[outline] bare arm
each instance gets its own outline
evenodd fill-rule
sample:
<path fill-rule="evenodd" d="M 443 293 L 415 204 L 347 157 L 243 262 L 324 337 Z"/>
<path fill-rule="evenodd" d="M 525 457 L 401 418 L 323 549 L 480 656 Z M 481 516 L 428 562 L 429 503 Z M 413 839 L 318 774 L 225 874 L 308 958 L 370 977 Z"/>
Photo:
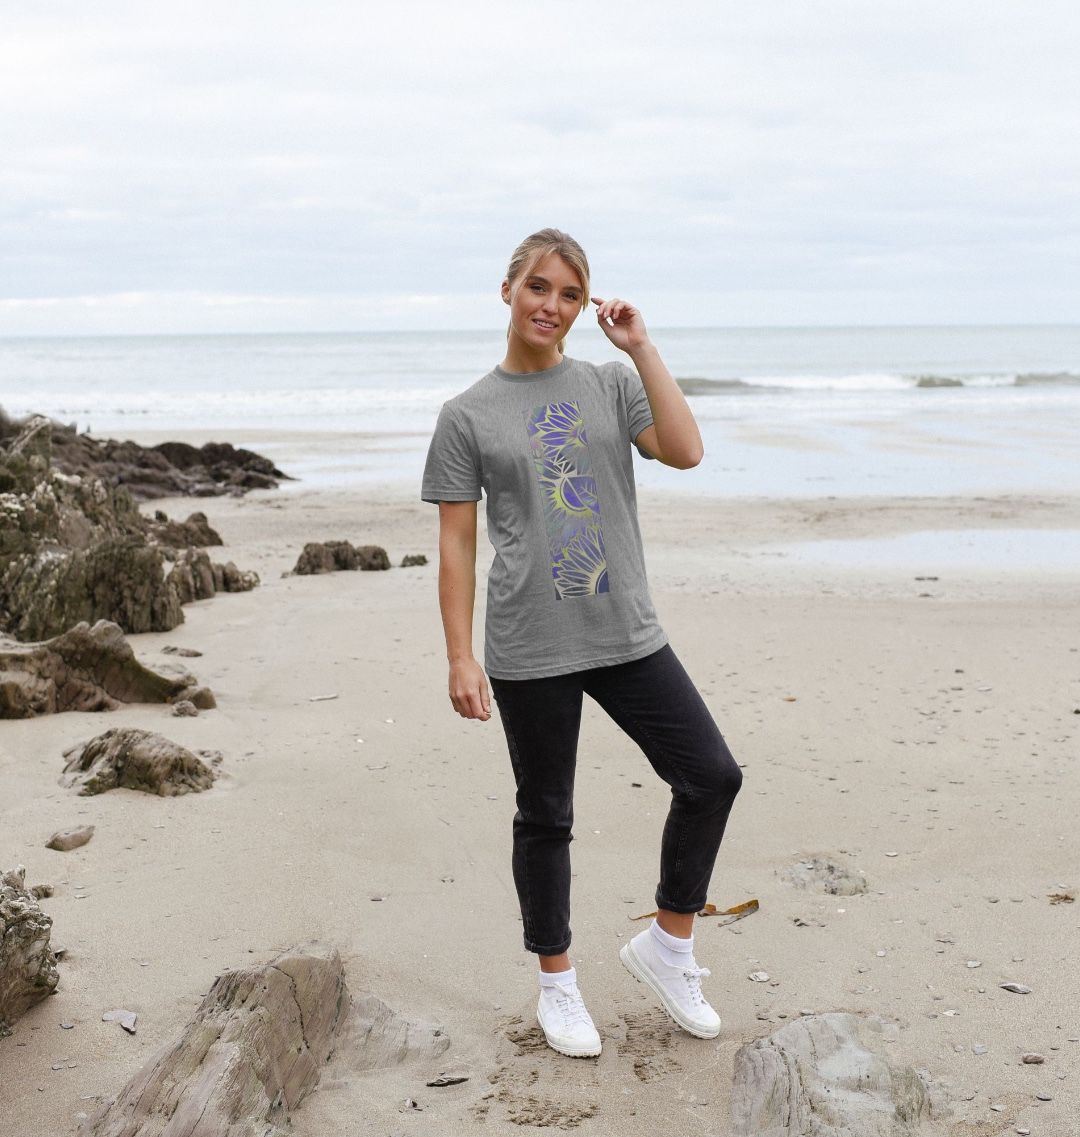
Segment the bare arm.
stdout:
<path fill-rule="evenodd" d="M 694 468 L 701 460 L 704 452 L 700 431 L 684 396 L 648 335 L 641 313 L 627 302 L 617 299 L 605 301 L 593 297 L 600 327 L 611 342 L 629 355 L 640 377 L 648 399 L 654 422 L 639 433 L 635 441 L 662 463 L 680 469 Z"/>
<path fill-rule="evenodd" d="M 490 718 L 490 700 L 486 676 L 472 653 L 472 629 L 475 593 L 475 574 L 477 515 L 477 502 L 440 502 L 439 567 L 439 599 L 449 662 L 449 694 L 455 710 L 464 717 L 485 720 Z"/>

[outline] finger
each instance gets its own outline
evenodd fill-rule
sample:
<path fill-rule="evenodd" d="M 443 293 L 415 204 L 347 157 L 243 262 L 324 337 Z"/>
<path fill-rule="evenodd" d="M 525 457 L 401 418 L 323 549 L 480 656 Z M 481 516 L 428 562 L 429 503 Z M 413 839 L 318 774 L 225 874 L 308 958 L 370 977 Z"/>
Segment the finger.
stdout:
<path fill-rule="evenodd" d="M 491 714 L 490 695 L 488 686 L 485 681 L 481 686 L 481 702 L 484 712 L 489 718 Z"/>

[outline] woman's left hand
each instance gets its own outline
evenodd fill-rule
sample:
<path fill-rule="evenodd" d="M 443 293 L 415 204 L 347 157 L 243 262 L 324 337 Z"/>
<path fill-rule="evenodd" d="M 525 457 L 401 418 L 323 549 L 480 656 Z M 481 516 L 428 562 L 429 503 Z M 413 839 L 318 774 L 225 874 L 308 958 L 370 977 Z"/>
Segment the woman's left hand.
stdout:
<path fill-rule="evenodd" d="M 591 297 L 591 302 L 597 305 L 597 318 L 599 326 L 607 337 L 617 348 L 626 351 L 642 346 L 648 342 L 648 335 L 641 312 L 628 302 L 617 298 L 606 300 L 596 297 Z"/>

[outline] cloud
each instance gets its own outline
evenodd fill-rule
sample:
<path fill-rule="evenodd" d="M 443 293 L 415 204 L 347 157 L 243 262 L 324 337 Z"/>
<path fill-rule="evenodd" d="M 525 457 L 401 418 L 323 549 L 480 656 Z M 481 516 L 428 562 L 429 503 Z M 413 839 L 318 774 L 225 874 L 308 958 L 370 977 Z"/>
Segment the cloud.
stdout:
<path fill-rule="evenodd" d="M 677 291 L 682 323 L 710 322 L 721 296 L 743 317 L 902 320 L 930 310 L 958 320 L 1073 318 L 1080 281 L 1080 153 L 1072 142 L 1080 101 L 1076 53 L 1080 14 L 1059 0 L 1023 7 L 1001 0 L 942 4 L 822 0 L 666 7 L 630 0 L 615 10 L 555 0 L 541 8 L 475 0 L 452 5 L 401 0 L 393 5 L 193 2 L 177 8 L 105 1 L 90 7 L 61 2 L 9 12 L 0 54 L 0 245 L 5 249 L 0 298 L 71 298 L 67 306 L 2 308 L 9 331 L 64 324 L 91 309 L 119 325 L 132 309 L 115 300 L 87 307 L 78 297 L 144 296 L 138 313 L 166 317 L 170 301 L 196 322 L 226 310 L 238 329 L 291 326 L 323 303 L 328 318 L 415 318 L 393 298 L 419 294 L 463 299 L 420 308 L 431 321 L 463 318 L 479 296 L 492 296 L 511 246 L 534 227 L 557 223 L 583 239 L 599 281 L 670 310 Z M 265 297 L 222 307 L 177 297 Z"/>

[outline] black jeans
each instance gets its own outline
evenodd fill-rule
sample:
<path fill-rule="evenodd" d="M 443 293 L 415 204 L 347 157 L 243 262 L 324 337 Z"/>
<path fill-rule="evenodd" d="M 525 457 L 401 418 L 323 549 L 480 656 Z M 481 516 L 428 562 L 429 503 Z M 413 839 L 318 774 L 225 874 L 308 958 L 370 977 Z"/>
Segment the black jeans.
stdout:
<path fill-rule="evenodd" d="M 590 695 L 645 754 L 657 774 L 672 788 L 671 803 L 661 842 L 660 877 L 655 896 L 657 906 L 679 913 L 695 913 L 705 905 L 708 885 L 733 801 L 741 786 L 742 774 L 705 704 L 669 644 L 642 659 L 552 677 L 514 681 L 491 678 L 517 784 L 517 811 L 513 824 L 513 871 L 522 914 L 525 949 L 543 955 L 558 955 L 570 945 L 570 842 L 572 838 L 574 777 L 583 693 Z"/>

